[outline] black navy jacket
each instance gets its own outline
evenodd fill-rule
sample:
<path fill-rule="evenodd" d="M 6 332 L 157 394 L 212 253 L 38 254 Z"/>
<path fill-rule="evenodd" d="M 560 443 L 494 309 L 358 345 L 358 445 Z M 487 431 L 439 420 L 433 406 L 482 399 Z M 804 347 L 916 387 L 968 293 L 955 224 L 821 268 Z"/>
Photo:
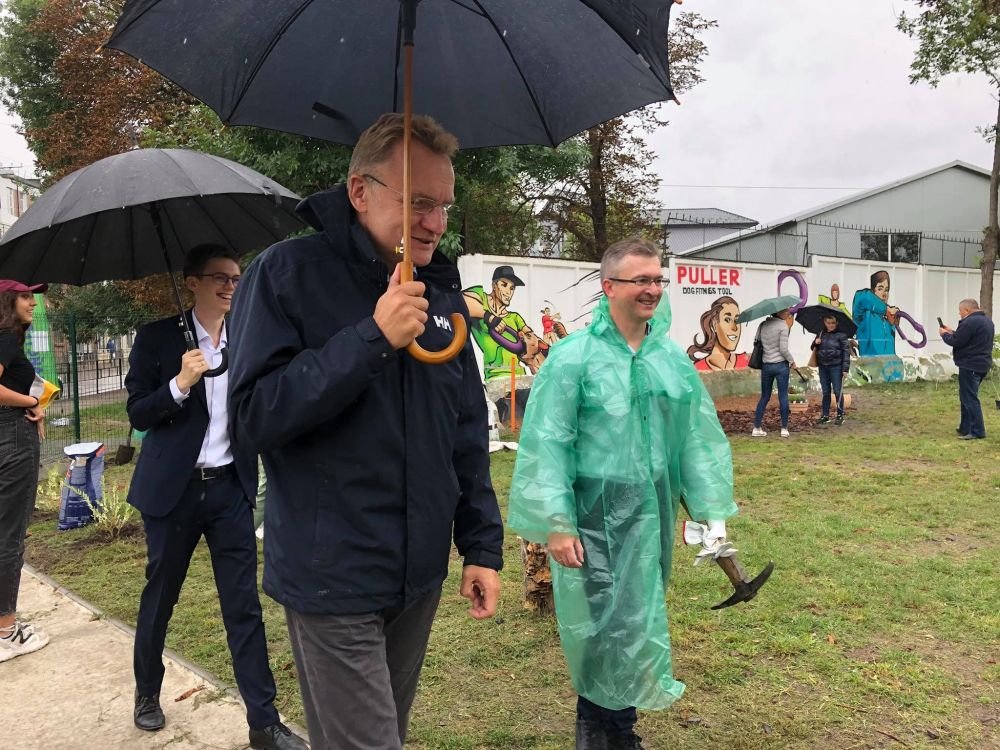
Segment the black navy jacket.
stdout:
<path fill-rule="evenodd" d="M 234 302 L 230 339 L 234 352 L 230 363 L 231 429 L 262 455 L 267 476 L 264 590 L 281 604 L 303 613 L 336 614 L 371 612 L 408 603 L 440 586 L 446 576 L 452 538 L 465 563 L 501 569 L 503 529 L 489 471 L 487 415 L 484 392 L 469 342 L 458 357 L 445 365 L 426 365 L 392 349 L 372 318 L 376 303 L 387 287 L 387 268 L 377 257 L 369 235 L 356 223 L 343 185 L 307 198 L 298 210 L 320 233 L 284 241 L 268 249 L 246 269 Z M 416 273 L 428 285 L 429 321 L 419 343 L 429 350 L 442 349 L 451 338 L 449 313 L 466 312 L 457 267 L 437 252 L 430 264 Z"/>
<path fill-rule="evenodd" d="M 961 319 L 953 334 L 946 333 L 941 337 L 945 343 L 953 348 L 953 359 L 957 367 L 978 372 L 988 372 L 992 366 L 992 355 L 995 332 L 993 321 L 982 311 L 976 311 Z"/>
<path fill-rule="evenodd" d="M 836 365 L 840 366 L 842 372 L 848 372 L 850 368 L 850 348 L 849 337 L 841 331 L 830 332 L 825 330 L 819 335 L 821 340 L 817 345 L 814 338 L 811 348 L 816 350 L 818 364 L 827 367 Z"/>
<path fill-rule="evenodd" d="M 188 398 L 178 405 L 171 394 L 169 381 L 179 373 L 186 346 L 177 315 L 141 327 L 138 332 L 129 357 L 129 371 L 124 381 L 128 393 L 127 410 L 131 426 L 146 432 L 128 494 L 128 502 L 145 514 L 156 517 L 166 516 L 179 502 L 192 475 L 203 444 L 209 421 L 204 378 L 194 385 Z M 238 476 L 249 502 L 255 502 L 257 482 L 256 455 L 238 444 L 230 433 L 230 441 Z M 194 329 L 192 314 L 187 311 L 189 325 Z"/>

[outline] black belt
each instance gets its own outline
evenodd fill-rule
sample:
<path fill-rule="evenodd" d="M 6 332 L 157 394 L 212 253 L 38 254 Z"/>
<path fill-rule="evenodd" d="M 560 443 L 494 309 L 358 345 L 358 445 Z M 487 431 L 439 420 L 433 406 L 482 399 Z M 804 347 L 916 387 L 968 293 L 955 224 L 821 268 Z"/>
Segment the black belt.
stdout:
<path fill-rule="evenodd" d="M 235 463 L 231 463 L 217 467 L 210 467 L 196 468 L 193 473 L 192 477 L 192 481 L 207 481 L 235 474 Z"/>

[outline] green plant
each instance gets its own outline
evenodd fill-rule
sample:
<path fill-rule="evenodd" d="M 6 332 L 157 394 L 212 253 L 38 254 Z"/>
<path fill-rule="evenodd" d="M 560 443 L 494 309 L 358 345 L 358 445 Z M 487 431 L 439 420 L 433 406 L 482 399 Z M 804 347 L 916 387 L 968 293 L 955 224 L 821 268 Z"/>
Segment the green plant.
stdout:
<path fill-rule="evenodd" d="M 72 485 L 68 485 L 71 490 L 83 498 L 93 512 L 94 526 L 112 539 L 119 537 L 126 526 L 137 518 L 135 509 L 126 501 L 127 494 L 124 490 L 124 484 L 118 483 L 113 483 L 108 487 L 102 478 L 102 499 L 100 503 L 96 503 L 80 489 Z"/>
<path fill-rule="evenodd" d="M 61 490 L 64 479 L 64 473 L 57 467 L 51 467 L 48 472 L 45 479 L 39 483 L 36 494 L 36 507 L 44 511 L 51 512 L 58 512 L 61 496 Z"/>

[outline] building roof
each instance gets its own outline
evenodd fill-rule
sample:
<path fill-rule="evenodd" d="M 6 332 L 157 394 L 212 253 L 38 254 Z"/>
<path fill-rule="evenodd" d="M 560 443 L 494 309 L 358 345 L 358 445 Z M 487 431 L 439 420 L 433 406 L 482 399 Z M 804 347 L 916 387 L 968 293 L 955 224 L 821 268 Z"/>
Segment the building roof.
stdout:
<path fill-rule="evenodd" d="M 12 172 L 1 172 L 0 176 L 18 184 L 38 190 L 41 190 L 41 181 L 36 178 L 29 178 L 21 177 Z"/>
<path fill-rule="evenodd" d="M 717 208 L 678 208 L 674 209 L 662 209 L 657 212 L 659 223 L 664 226 L 695 226 L 710 225 L 714 226 L 751 227 L 757 224 L 756 220 Z"/>
<path fill-rule="evenodd" d="M 902 186 L 954 168 L 963 169 L 990 178 L 991 170 L 959 160 L 955 161 L 864 191 L 781 218 L 766 224 L 759 224 L 751 232 L 739 232 L 687 249 L 675 255 L 690 255 L 729 243 L 738 238 L 745 239 L 776 230 L 802 221 L 806 221 L 816 216 Z"/>

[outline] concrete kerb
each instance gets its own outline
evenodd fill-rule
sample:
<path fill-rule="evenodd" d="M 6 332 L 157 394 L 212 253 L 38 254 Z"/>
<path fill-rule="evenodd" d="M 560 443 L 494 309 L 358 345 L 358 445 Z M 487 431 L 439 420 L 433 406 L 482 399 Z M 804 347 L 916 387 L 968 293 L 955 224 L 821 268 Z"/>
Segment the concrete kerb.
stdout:
<path fill-rule="evenodd" d="M 90 748 L 96 746 L 118 749 L 160 748 L 166 743 L 174 750 L 241 750 L 247 746 L 246 710 L 237 690 L 169 649 L 164 650 L 166 673 L 161 701 L 167 716 L 167 727 L 159 732 L 143 733 L 131 726 L 131 709 L 133 692 L 131 651 L 136 629 L 102 611 L 33 567 L 25 564 L 21 585 L 23 610 L 30 613 L 33 605 L 42 608 L 27 617 L 52 636 L 52 642 L 38 653 L 23 656 L 0 665 L 5 685 L 15 690 L 19 682 L 30 700 L 22 706 L 25 716 L 5 715 L 23 731 L 16 746 L 22 750 Z M 299 737 L 307 738 L 304 728 L 285 722 Z M 101 637 L 99 628 L 110 624 L 113 630 Z M 72 604 L 60 609 L 60 601 Z"/>

